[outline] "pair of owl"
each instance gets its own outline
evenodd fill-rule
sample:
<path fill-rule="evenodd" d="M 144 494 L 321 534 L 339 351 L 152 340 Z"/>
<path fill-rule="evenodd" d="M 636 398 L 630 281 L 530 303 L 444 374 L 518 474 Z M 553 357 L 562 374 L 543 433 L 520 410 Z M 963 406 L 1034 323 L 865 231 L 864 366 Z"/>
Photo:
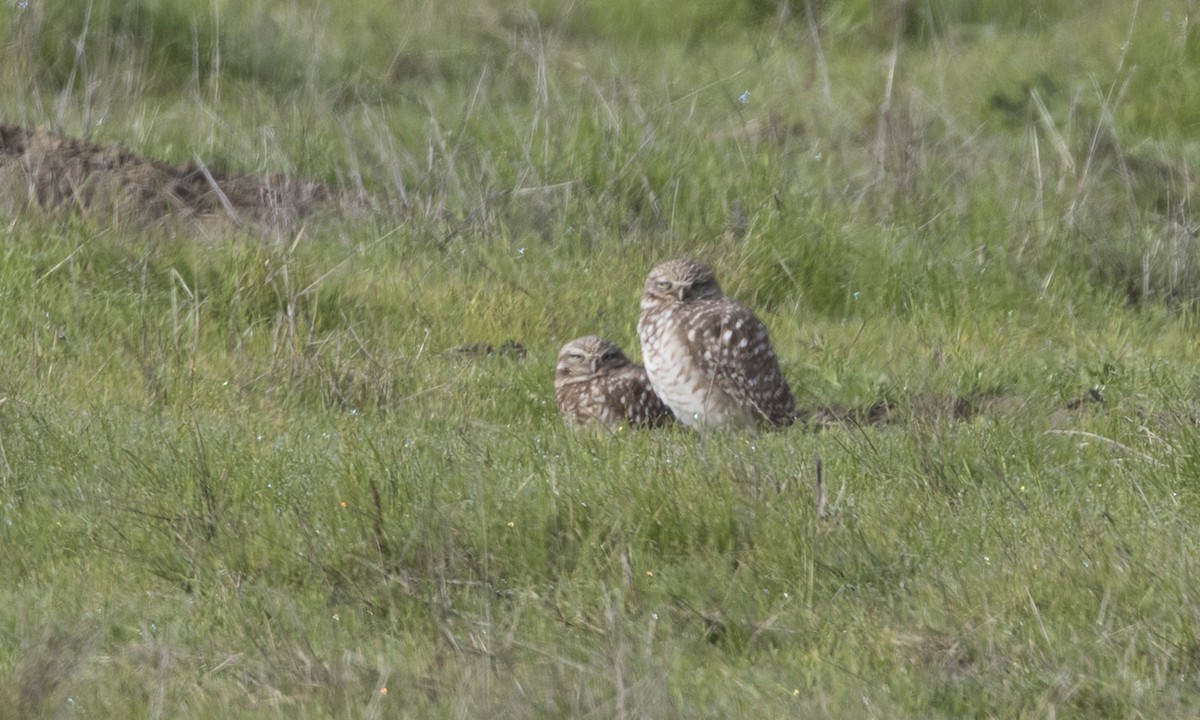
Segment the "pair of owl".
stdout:
<path fill-rule="evenodd" d="M 677 258 L 653 267 L 644 283 L 638 332 L 645 367 L 633 363 L 615 343 L 598 336 L 584 336 L 567 343 L 559 352 L 555 380 L 556 401 L 567 425 L 656 426 L 677 421 L 696 429 L 760 424 L 789 425 L 797 415 L 796 401 L 783 374 L 765 325 L 750 309 L 722 292 L 710 268 L 688 258 Z"/>

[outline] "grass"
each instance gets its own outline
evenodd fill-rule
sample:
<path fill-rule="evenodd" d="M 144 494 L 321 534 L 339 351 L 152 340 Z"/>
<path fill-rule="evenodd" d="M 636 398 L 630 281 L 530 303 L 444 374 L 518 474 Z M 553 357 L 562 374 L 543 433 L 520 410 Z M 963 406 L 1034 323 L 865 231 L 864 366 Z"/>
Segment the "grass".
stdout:
<path fill-rule="evenodd" d="M 12 207 L 0 225 L 0 609 L 0 717 L 1195 717 L 1200 709 L 1200 617 L 1194 559 L 1200 549 L 1197 420 L 1195 98 L 1200 80 L 1193 15 L 1185 2 L 907 3 L 899 15 L 865 2 L 698 4 L 669 23 L 667 4 L 354 3 L 336 8 L 272 0 L 185 6 L 168 0 L 49 1 L 0 5 L 0 80 L 8 121 L 54 127 L 165 160 L 317 178 L 369 193 L 369 209 L 346 218 L 319 217 L 282 233 L 154 227 Z M 550 377 L 557 347 L 579 334 L 604 333 L 637 354 L 634 326 L 642 277 L 656 261 L 686 251 L 712 262 L 725 288 L 763 315 L 803 407 L 859 410 L 888 401 L 893 419 L 747 436 L 662 432 L 572 433 L 559 422 Z M 519 341 L 527 356 L 455 354 L 454 347 Z M 817 464 L 826 490 L 825 512 L 817 513 Z"/>

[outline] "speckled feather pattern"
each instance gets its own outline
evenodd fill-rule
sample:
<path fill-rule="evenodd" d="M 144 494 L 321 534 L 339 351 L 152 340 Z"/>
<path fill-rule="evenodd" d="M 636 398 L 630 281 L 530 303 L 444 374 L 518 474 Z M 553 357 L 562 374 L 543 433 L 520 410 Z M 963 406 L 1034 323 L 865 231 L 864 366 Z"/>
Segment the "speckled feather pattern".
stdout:
<path fill-rule="evenodd" d="M 569 342 L 560 350 L 555 377 L 555 397 L 564 420 L 570 426 L 602 425 L 611 427 L 626 424 L 633 426 L 657 426 L 674 422 L 671 412 L 655 393 L 643 368 L 631 361 L 615 343 L 597 336 L 585 336 Z"/>
<path fill-rule="evenodd" d="M 646 371 L 653 388 L 680 421 L 695 428 L 751 424 L 762 420 L 775 425 L 789 425 L 796 417 L 796 403 L 780 367 L 765 324 L 740 302 L 723 294 L 710 269 L 685 257 L 657 265 L 648 275 L 642 300 L 638 331 Z"/>

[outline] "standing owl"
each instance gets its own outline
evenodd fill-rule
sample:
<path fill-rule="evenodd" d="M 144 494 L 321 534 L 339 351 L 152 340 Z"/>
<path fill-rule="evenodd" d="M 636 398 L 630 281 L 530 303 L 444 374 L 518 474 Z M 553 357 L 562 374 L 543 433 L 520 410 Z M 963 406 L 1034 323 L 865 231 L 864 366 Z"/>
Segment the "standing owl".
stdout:
<path fill-rule="evenodd" d="M 644 287 L 638 330 L 646 372 L 655 391 L 681 422 L 696 429 L 730 425 L 747 425 L 763 420 L 775 425 L 789 425 L 797 415 L 796 402 L 783 375 L 764 323 L 741 303 L 723 293 L 710 269 L 687 257 L 661 263 L 650 271 Z"/>
<path fill-rule="evenodd" d="M 568 426 L 581 426 L 595 423 L 611 426 L 627 423 L 637 426 L 656 426 L 670 423 L 673 419 L 670 411 L 654 392 L 643 368 L 631 362 L 616 344 L 602 337 L 584 336 L 567 343 L 560 351 L 555 374 L 555 394 L 557 403 Z"/>

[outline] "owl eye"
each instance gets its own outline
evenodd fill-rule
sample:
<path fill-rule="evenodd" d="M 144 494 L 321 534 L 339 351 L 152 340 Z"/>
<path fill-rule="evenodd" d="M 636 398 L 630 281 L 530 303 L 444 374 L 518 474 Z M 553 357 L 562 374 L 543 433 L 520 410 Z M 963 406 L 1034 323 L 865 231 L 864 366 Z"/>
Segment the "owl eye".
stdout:
<path fill-rule="evenodd" d="M 655 282 L 655 289 L 660 292 L 666 292 L 670 290 L 673 284 L 668 280 L 659 280 Z"/>
<path fill-rule="evenodd" d="M 581 361 L 584 359 L 584 355 L 581 353 L 577 353 L 573 352 L 568 354 L 568 359 L 575 361 Z"/>

